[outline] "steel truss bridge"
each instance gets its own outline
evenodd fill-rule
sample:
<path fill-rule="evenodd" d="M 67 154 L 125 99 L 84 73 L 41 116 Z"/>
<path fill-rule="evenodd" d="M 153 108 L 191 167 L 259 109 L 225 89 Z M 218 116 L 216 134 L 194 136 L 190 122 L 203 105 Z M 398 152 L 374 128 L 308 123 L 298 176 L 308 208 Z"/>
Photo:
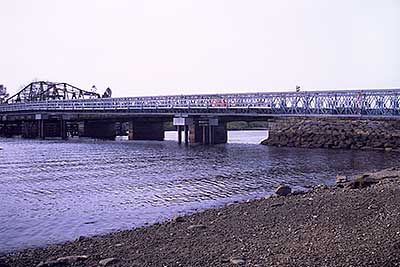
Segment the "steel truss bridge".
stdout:
<path fill-rule="evenodd" d="M 67 83 L 58 83 L 42 81 L 33 82 L 28 85 L 15 94 L 5 100 L 5 103 L 29 103 L 50 100 L 62 100 L 77 99 L 96 98 L 100 98 L 100 95 L 96 92 L 80 89 Z"/>
<path fill-rule="evenodd" d="M 226 115 L 235 116 L 239 115 L 256 116 L 315 116 L 372 117 L 400 118 L 400 89 L 348 90 L 320 91 L 285 92 L 245 93 L 231 94 L 183 95 L 141 97 L 102 98 L 96 93 L 85 91 L 64 83 L 56 83 L 43 84 L 32 84 L 9 99 L 8 103 L 0 104 L 0 114 L 7 114 L 43 112 L 54 112 L 61 113 L 65 112 L 116 113 L 125 113 L 171 115 L 187 114 Z M 26 90 L 30 86 L 30 90 Z"/>

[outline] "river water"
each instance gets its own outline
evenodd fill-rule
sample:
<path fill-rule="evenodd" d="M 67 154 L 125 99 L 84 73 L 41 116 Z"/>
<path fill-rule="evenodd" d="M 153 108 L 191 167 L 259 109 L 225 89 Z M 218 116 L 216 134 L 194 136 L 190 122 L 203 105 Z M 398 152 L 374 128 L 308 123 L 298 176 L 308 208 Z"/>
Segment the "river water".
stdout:
<path fill-rule="evenodd" d="M 186 147 L 176 143 L 176 132 L 167 132 L 165 142 L 147 141 L 100 141 L 85 139 L 62 141 L 51 141 L 12 139 L 0 139 L 0 223 L 0 252 L 72 240 L 80 236 L 101 234 L 122 229 L 126 229 L 164 220 L 179 214 L 185 214 L 206 208 L 220 206 L 233 201 L 242 201 L 270 194 L 279 183 L 285 183 L 297 189 L 319 184 L 333 184 L 336 174 L 349 174 L 398 165 L 400 160 L 397 153 L 339 150 L 284 148 L 267 147 L 258 144 L 266 135 L 266 131 L 238 131 L 229 133 L 229 143 L 223 145 Z"/>

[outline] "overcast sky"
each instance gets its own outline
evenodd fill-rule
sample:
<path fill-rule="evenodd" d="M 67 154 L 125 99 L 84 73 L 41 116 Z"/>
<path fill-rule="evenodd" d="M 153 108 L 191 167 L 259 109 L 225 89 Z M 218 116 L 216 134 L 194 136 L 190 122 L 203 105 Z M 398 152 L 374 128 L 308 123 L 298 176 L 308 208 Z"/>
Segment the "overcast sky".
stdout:
<path fill-rule="evenodd" d="M 299 84 L 303 90 L 341 88 L 385 88 L 400 87 L 400 0 L 394 0 L 224 0 L 49 0 L 0 0 L 0 82 L 7 86 L 10 92 L 14 92 L 34 79 L 67 82 L 86 90 L 95 84 L 101 93 L 109 85 L 115 96 L 204 93 L 243 92 L 293 90 Z"/>

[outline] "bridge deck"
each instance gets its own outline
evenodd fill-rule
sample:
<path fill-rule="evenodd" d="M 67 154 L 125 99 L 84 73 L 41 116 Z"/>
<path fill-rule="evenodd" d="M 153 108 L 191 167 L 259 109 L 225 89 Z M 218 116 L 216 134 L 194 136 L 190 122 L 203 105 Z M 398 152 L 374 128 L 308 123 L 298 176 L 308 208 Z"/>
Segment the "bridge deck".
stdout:
<path fill-rule="evenodd" d="M 66 112 L 85 112 L 155 114 L 178 114 L 182 113 L 195 114 L 208 114 L 243 115 L 247 114 L 275 116 L 356 116 L 400 118 L 400 89 L 376 89 L 374 90 L 347 90 L 325 91 L 283 92 L 227 94 L 185 95 L 142 97 L 106 98 L 66 100 L 53 100 L 21 103 L 0 104 L 0 114 L 9 114 L 27 112 L 44 112 L 48 111 L 61 113 Z"/>

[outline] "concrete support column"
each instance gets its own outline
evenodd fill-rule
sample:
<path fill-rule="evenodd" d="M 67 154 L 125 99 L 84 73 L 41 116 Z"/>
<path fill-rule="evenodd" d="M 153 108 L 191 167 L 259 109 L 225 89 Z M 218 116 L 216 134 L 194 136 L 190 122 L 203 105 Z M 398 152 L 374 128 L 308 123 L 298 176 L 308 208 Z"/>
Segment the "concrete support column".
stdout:
<path fill-rule="evenodd" d="M 0 136 L 7 137 L 9 138 L 18 135 L 22 135 L 22 123 L 19 121 L 14 121 L 10 122 L 4 121 L 0 124 Z"/>
<path fill-rule="evenodd" d="M 178 144 L 181 144 L 182 142 L 182 126 L 178 125 L 177 127 L 178 137 Z"/>
<path fill-rule="evenodd" d="M 45 139 L 66 139 L 66 129 L 64 120 L 52 120 L 41 119 L 33 121 L 23 121 L 23 132 L 22 134 L 23 138 L 28 138 L 32 139 L 36 138 Z"/>
<path fill-rule="evenodd" d="M 177 126 L 178 132 L 178 142 L 180 145 L 181 141 L 181 132 L 183 126 L 184 134 L 184 139 L 185 145 L 188 145 L 189 144 L 190 136 L 190 128 L 193 124 L 193 119 L 186 116 L 182 117 L 175 117 L 173 120 L 173 125 Z"/>
<path fill-rule="evenodd" d="M 44 129 L 44 121 L 45 120 L 41 119 L 37 121 L 38 123 L 38 136 L 40 139 L 44 139 L 45 138 Z"/>
<path fill-rule="evenodd" d="M 214 144 L 214 129 L 213 127 L 215 126 L 208 126 L 209 134 L 208 132 L 209 139 L 208 137 L 209 141 L 209 144 Z"/>
<path fill-rule="evenodd" d="M 199 143 L 203 143 L 203 131 L 202 126 L 200 126 L 196 121 L 193 125 L 189 126 L 189 142 L 192 144 Z"/>
<path fill-rule="evenodd" d="M 25 138 L 30 139 L 34 139 L 39 137 L 40 130 L 39 125 L 40 127 L 39 121 L 23 121 L 22 124 L 22 137 Z"/>
<path fill-rule="evenodd" d="M 60 121 L 56 121 L 40 120 L 39 123 L 41 127 L 40 126 L 39 132 L 43 135 L 39 137 L 43 139 L 50 138 L 61 138 L 61 128 Z"/>
<path fill-rule="evenodd" d="M 83 121 L 79 121 L 78 124 L 78 136 L 80 137 L 84 137 L 85 135 L 85 122 Z"/>
<path fill-rule="evenodd" d="M 227 133 L 227 127 L 226 123 L 221 123 L 221 122 L 217 125 L 219 126 L 213 126 L 213 132 L 212 136 L 213 140 L 213 144 L 220 144 L 227 143 L 228 138 Z"/>
<path fill-rule="evenodd" d="M 201 126 L 202 130 L 202 142 L 203 144 L 207 144 L 208 143 L 207 140 L 208 142 L 207 130 L 208 126 Z"/>
<path fill-rule="evenodd" d="M 67 139 L 67 129 L 66 120 L 65 122 L 62 118 L 60 121 L 61 127 L 60 125 L 61 131 L 61 139 L 63 139 L 63 140 Z"/>
<path fill-rule="evenodd" d="M 219 123 L 218 118 L 212 117 L 200 117 L 196 118 L 180 117 L 175 117 L 174 120 L 174 125 L 178 126 L 178 133 L 180 128 L 180 126 L 184 126 L 185 132 L 185 144 L 191 143 L 192 144 L 200 143 L 203 144 L 219 144 L 227 142 L 227 132 L 226 123 Z"/>
<path fill-rule="evenodd" d="M 80 136 L 79 127 L 79 122 L 73 121 L 66 121 L 65 124 L 65 135 L 67 139 L 69 137 Z"/>
<path fill-rule="evenodd" d="M 186 124 L 184 127 L 184 139 L 185 145 L 188 145 L 189 143 L 189 128 Z"/>
<path fill-rule="evenodd" d="M 8 123 L 2 122 L 0 122 L 0 136 L 3 137 L 7 137 L 9 132 L 9 128 L 7 124 Z"/>
<path fill-rule="evenodd" d="M 160 141 L 164 140 L 164 125 L 162 121 L 156 121 L 158 122 L 150 121 L 134 121 L 130 123 L 129 128 L 129 132 L 128 139 L 131 140 L 156 140 Z"/>

